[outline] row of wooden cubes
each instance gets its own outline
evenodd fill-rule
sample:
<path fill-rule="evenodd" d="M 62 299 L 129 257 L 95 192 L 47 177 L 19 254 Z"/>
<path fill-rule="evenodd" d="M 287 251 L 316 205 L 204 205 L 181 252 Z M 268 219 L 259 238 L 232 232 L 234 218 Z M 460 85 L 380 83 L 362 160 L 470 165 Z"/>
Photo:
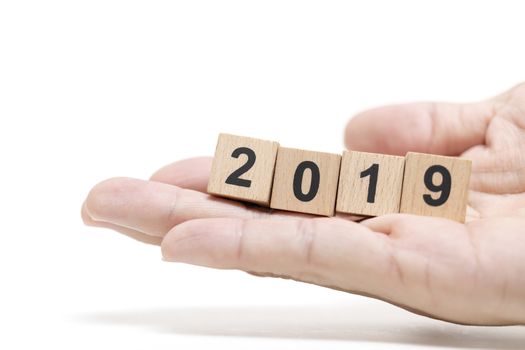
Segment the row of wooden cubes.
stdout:
<path fill-rule="evenodd" d="M 369 216 L 377 216 L 392 213 L 408 213 L 420 215 L 443 217 L 462 222 L 465 218 L 471 162 L 465 159 L 410 152 L 404 157 L 346 150 L 342 155 L 282 147 L 276 142 L 220 133 L 217 145 L 207 190 L 211 194 L 259 204 L 276 209 L 328 216 L 333 216 L 335 212 Z"/>

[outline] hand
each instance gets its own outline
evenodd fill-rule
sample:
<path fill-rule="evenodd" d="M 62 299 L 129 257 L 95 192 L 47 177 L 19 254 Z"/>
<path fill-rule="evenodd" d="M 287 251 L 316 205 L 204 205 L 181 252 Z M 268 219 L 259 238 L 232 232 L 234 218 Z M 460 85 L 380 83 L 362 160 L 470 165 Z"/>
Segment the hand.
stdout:
<path fill-rule="evenodd" d="M 483 102 L 467 104 L 447 104 L 425 103 L 385 107 L 365 112 L 352 119 L 346 128 L 346 144 L 350 149 L 400 155 L 412 151 L 465 157 L 473 161 L 467 223 L 463 224 L 444 219 L 401 214 L 394 214 L 373 218 L 357 223 L 350 217 L 320 218 L 302 214 L 271 211 L 207 195 L 206 190 L 211 158 L 195 158 L 168 165 L 153 175 L 150 181 L 121 178 L 106 180 L 93 188 L 83 206 L 82 214 L 85 224 L 113 229 L 148 243 L 161 244 L 165 260 L 225 269 L 238 269 L 262 276 L 284 277 L 381 299 L 418 313 L 457 323 L 494 325 L 525 324 L 525 83 L 501 95 Z"/>

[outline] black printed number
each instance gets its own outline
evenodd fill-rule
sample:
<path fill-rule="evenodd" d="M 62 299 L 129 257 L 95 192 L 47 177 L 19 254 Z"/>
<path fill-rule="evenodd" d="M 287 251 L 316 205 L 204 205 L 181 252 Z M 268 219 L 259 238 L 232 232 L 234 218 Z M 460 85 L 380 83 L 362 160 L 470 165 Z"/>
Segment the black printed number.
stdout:
<path fill-rule="evenodd" d="M 239 147 L 232 152 L 231 157 L 235 158 L 239 158 L 240 155 L 243 154 L 247 156 L 247 160 L 245 164 L 244 164 L 239 168 L 230 174 L 227 178 L 225 182 L 228 184 L 244 187 L 251 187 L 251 180 L 243 179 L 240 178 L 242 175 L 252 168 L 256 160 L 256 156 L 255 152 L 251 149 L 246 147 Z"/>
<path fill-rule="evenodd" d="M 431 206 L 438 206 L 442 205 L 446 202 L 449 197 L 451 189 L 451 175 L 449 171 L 444 167 L 440 165 L 433 165 L 427 169 L 424 175 L 424 182 L 426 187 L 431 191 L 436 193 L 441 192 L 438 198 L 434 198 L 429 194 L 424 194 L 423 197 L 425 203 Z M 433 183 L 433 177 L 435 173 L 439 173 L 441 175 L 442 179 L 441 183 L 437 184 Z"/>
<path fill-rule="evenodd" d="M 308 161 L 302 161 L 297 167 L 294 175 L 293 182 L 293 188 L 294 194 L 296 198 L 303 202 L 308 202 L 314 199 L 319 189 L 320 181 L 320 173 L 319 168 L 314 162 Z M 308 168 L 311 173 L 311 180 L 310 187 L 307 193 L 303 193 L 302 189 L 302 185 L 304 173 Z"/>
<path fill-rule="evenodd" d="M 369 203 L 373 203 L 375 202 L 375 198 L 377 183 L 379 167 L 379 164 L 375 163 L 367 169 L 363 171 L 360 173 L 360 177 L 363 178 L 369 176 L 370 176 L 369 184 L 368 188 L 367 201 Z"/>

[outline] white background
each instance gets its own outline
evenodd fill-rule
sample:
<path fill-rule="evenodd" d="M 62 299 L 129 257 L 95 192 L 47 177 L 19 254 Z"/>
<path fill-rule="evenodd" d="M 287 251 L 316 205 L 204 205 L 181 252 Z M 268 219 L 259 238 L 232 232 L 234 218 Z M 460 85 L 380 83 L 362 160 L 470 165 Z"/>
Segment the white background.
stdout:
<path fill-rule="evenodd" d="M 144 245 L 110 231 L 82 226 L 79 207 L 91 186 L 103 179 L 119 175 L 146 178 L 159 167 L 174 160 L 199 155 L 212 155 L 218 132 L 227 132 L 279 141 L 286 146 L 341 153 L 343 128 L 350 115 L 377 105 L 418 100 L 472 101 L 494 95 L 525 79 L 525 7 L 518 1 L 370 1 L 358 3 L 330 1 L 2 1 L 0 8 L 0 348 L 129 349 L 255 348 L 390 349 L 433 346 L 437 347 L 525 349 L 525 329 L 518 327 L 496 328 L 463 327 L 419 317 L 381 302 L 291 281 L 257 278 L 238 271 L 222 271 L 162 262 L 158 247 Z"/>

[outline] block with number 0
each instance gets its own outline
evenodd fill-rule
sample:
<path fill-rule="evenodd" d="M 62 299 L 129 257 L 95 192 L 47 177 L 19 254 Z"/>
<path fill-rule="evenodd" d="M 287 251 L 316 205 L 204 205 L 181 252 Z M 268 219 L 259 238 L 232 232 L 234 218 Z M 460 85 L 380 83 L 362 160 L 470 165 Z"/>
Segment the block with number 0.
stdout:
<path fill-rule="evenodd" d="M 471 161 L 465 159 L 409 152 L 406 156 L 405 165 L 405 171 L 402 194 L 400 212 L 429 216 L 443 217 L 461 222 L 465 221 L 469 180 L 471 172 Z"/>
<path fill-rule="evenodd" d="M 405 162 L 404 157 L 353 151 L 344 151 L 342 159 L 338 190 L 336 210 L 338 212 L 370 216 L 377 216 L 392 213 L 398 213 L 400 204 L 404 165 Z"/>
<path fill-rule="evenodd" d="M 269 205 L 276 158 L 279 144 L 275 142 L 227 134 L 220 134 L 217 145 L 207 190 L 211 194 L 254 203 L 265 206 Z"/>
<path fill-rule="evenodd" d="M 270 208 L 328 216 L 334 215 L 337 188 L 341 158 L 341 155 L 281 147 L 278 152 Z"/>

